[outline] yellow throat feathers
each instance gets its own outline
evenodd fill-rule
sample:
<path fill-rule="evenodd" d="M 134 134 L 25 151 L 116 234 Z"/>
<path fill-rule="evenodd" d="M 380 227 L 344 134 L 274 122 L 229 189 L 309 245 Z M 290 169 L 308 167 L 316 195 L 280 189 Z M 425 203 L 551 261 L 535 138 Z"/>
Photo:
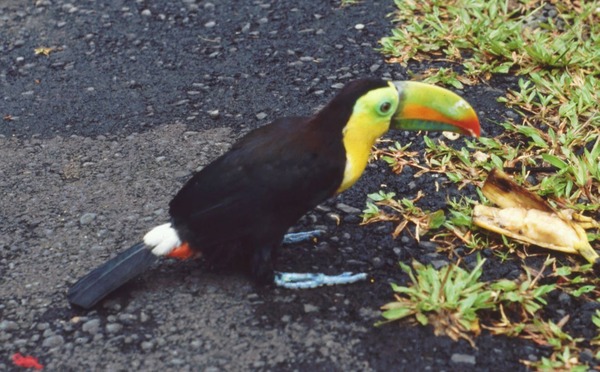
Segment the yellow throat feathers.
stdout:
<path fill-rule="evenodd" d="M 346 162 L 344 174 L 342 182 L 336 193 L 340 193 L 344 191 L 354 184 L 361 176 L 368 162 L 371 150 L 377 139 L 387 132 L 390 126 L 391 118 L 398 106 L 398 94 L 396 89 L 391 82 L 388 87 L 376 89 L 367 93 L 359 98 L 354 106 L 353 111 L 348 122 L 343 130 L 343 141 L 346 153 Z M 388 102 L 392 104 L 390 109 L 384 116 L 377 110 L 383 102 Z"/>

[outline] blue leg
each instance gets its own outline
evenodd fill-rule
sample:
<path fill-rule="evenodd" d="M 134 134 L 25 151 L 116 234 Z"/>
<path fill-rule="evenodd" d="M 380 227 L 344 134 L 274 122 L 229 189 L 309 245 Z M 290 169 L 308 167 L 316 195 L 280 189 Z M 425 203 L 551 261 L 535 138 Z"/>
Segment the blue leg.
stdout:
<path fill-rule="evenodd" d="M 301 289 L 314 288 L 329 285 L 350 284 L 367 279 L 366 273 L 360 273 L 354 274 L 350 272 L 345 272 L 339 275 L 327 275 L 320 273 L 297 273 L 275 272 L 274 282 L 277 286 L 289 289 Z M 312 231 L 286 234 L 283 240 L 283 244 L 292 244 L 306 241 L 310 241 L 315 238 L 322 236 L 326 232 L 321 230 L 314 230 Z"/>
<path fill-rule="evenodd" d="M 322 230 L 314 230 L 312 231 L 293 233 L 286 234 L 283 239 L 283 244 L 292 244 L 311 240 L 321 236 L 326 232 Z"/>
<path fill-rule="evenodd" d="M 368 277 L 366 273 L 360 273 L 354 274 L 350 272 L 345 272 L 338 275 L 327 275 L 320 273 L 298 273 L 276 272 L 275 275 L 274 282 L 277 286 L 289 289 L 301 289 L 314 288 L 327 285 L 349 284 L 364 280 Z"/>

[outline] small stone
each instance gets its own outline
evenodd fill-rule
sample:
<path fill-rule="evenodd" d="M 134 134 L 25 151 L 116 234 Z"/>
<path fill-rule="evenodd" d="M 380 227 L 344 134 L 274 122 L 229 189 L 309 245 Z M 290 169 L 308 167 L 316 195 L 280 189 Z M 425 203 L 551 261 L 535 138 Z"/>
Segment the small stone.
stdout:
<path fill-rule="evenodd" d="M 361 30 L 365 28 L 365 25 L 360 23 L 358 24 L 357 24 L 353 27 L 357 30 Z"/>
<path fill-rule="evenodd" d="M 121 313 L 120 315 L 119 313 L 118 320 L 121 322 L 127 324 L 133 324 L 136 320 L 137 322 L 137 316 L 133 314 L 125 313 Z"/>
<path fill-rule="evenodd" d="M 261 113 L 256 114 L 256 118 L 259 120 L 262 120 L 266 118 L 267 116 L 267 114 L 263 112 L 259 112 Z"/>
<path fill-rule="evenodd" d="M 88 321 L 83 324 L 82 329 L 83 331 L 91 334 L 94 335 L 99 331 L 100 324 L 100 320 L 98 319 L 93 319 Z"/>
<path fill-rule="evenodd" d="M 144 323 L 148 321 L 150 319 L 149 314 L 148 316 L 145 312 L 141 312 L 140 315 L 140 322 Z"/>
<path fill-rule="evenodd" d="M 350 214 L 358 214 L 362 212 L 360 209 L 353 207 L 343 203 L 338 203 L 336 206 L 337 208 L 343 212 Z"/>
<path fill-rule="evenodd" d="M 13 336 L 9 333 L 5 332 L 0 332 L 0 343 L 10 340 L 12 337 Z"/>
<path fill-rule="evenodd" d="M 558 301 L 563 305 L 569 305 L 571 302 L 571 298 L 569 294 L 562 292 L 561 293 L 558 297 Z"/>
<path fill-rule="evenodd" d="M 16 330 L 19 328 L 17 323 L 13 321 L 5 320 L 1 322 L 0 323 L 0 331 L 9 331 Z"/>
<path fill-rule="evenodd" d="M 121 324 L 117 323 L 111 323 L 106 326 L 106 332 L 109 333 L 117 333 L 121 331 L 123 327 Z"/>
<path fill-rule="evenodd" d="M 381 257 L 375 257 L 371 259 L 371 262 L 373 266 L 375 269 L 379 269 L 383 267 L 385 262 L 384 261 Z"/>
<path fill-rule="evenodd" d="M 13 346 L 19 348 L 24 346 L 27 345 L 28 341 L 27 339 L 18 339 L 13 342 Z"/>
<path fill-rule="evenodd" d="M 380 318 L 381 314 L 381 311 L 371 308 L 367 307 L 363 307 L 359 309 L 359 315 L 364 319 L 369 321 L 372 320 Z"/>
<path fill-rule="evenodd" d="M 259 369 L 263 367 L 264 367 L 265 363 L 266 362 L 260 361 L 256 361 L 253 363 L 253 367 Z"/>
<path fill-rule="evenodd" d="M 154 346 L 153 342 L 149 341 L 146 341 L 142 342 L 140 346 L 141 346 L 142 350 L 146 351 L 150 351 Z"/>
<path fill-rule="evenodd" d="M 399 247 L 395 247 L 394 246 L 393 251 L 397 258 L 403 261 L 407 259 L 408 257 L 408 253 L 406 250 Z"/>
<path fill-rule="evenodd" d="M 318 252 L 325 252 L 330 250 L 330 244 L 325 241 L 320 241 L 315 248 L 315 251 Z"/>
<path fill-rule="evenodd" d="M 141 13 L 142 16 L 151 16 L 152 14 L 150 10 L 148 9 L 144 9 Z"/>
<path fill-rule="evenodd" d="M 593 362 L 595 358 L 594 355 L 594 353 L 589 349 L 584 349 L 580 354 L 580 361 L 589 364 Z"/>
<path fill-rule="evenodd" d="M 377 71 L 380 67 L 382 65 L 378 64 L 374 64 L 370 66 L 370 72 L 373 73 Z"/>
<path fill-rule="evenodd" d="M 476 360 L 475 356 L 465 354 L 455 353 L 451 355 L 451 362 L 456 363 L 466 364 L 475 365 L 476 361 Z"/>
<path fill-rule="evenodd" d="M 429 251 L 435 251 L 437 248 L 437 244 L 432 242 L 426 241 L 422 241 L 418 243 L 418 246 L 423 249 Z"/>
<path fill-rule="evenodd" d="M 41 331 L 45 331 L 46 329 L 50 328 L 50 327 L 49 323 L 38 323 L 36 326 L 37 329 Z M 0 328 L 1 330 L 1 325 Z"/>
<path fill-rule="evenodd" d="M 42 346 L 45 347 L 50 348 L 54 348 L 62 346 L 65 342 L 63 337 L 59 335 L 54 335 L 49 337 L 48 337 L 43 341 Z"/>
<path fill-rule="evenodd" d="M 331 212 L 331 208 L 327 207 L 329 206 L 322 205 L 318 205 L 315 209 L 320 212 Z"/>
<path fill-rule="evenodd" d="M 438 270 L 447 265 L 448 265 L 448 262 L 444 260 L 433 260 L 432 262 L 431 260 L 431 265 L 437 270 Z"/>
<path fill-rule="evenodd" d="M 318 312 L 319 311 L 319 307 L 311 304 L 304 304 L 304 311 L 305 313 L 309 313 Z"/>
<path fill-rule="evenodd" d="M 161 337 L 159 337 L 155 339 L 155 344 L 160 347 L 165 346 L 167 342 L 165 338 Z M 170 326 L 170 331 L 172 332 L 176 332 L 177 330 L 177 328 L 172 326 L 171 328 Z"/>
<path fill-rule="evenodd" d="M 204 24 L 204 27 L 208 28 L 212 28 L 216 26 L 216 22 L 214 21 L 208 21 L 208 22 Z"/>
<path fill-rule="evenodd" d="M 98 214 L 92 213 L 86 213 L 82 215 L 79 222 L 80 222 L 80 225 L 87 225 L 91 223 L 96 219 L 97 215 Z"/>
<path fill-rule="evenodd" d="M 51 329 L 50 328 L 46 329 L 43 333 L 43 337 L 46 338 L 51 336 L 55 334 L 55 332 Z"/>
<path fill-rule="evenodd" d="M 74 339 L 75 344 L 85 344 L 89 342 L 89 338 L 87 337 L 78 337 Z"/>
<path fill-rule="evenodd" d="M 186 362 L 183 359 L 179 358 L 174 358 L 171 360 L 171 364 L 176 365 L 182 365 Z"/>

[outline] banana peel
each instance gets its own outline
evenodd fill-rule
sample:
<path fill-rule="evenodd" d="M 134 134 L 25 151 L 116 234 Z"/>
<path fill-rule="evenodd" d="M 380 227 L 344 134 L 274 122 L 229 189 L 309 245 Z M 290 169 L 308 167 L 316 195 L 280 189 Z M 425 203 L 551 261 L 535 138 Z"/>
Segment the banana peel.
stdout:
<path fill-rule="evenodd" d="M 477 205 L 473 209 L 473 222 L 481 228 L 504 235 L 518 241 L 531 244 L 565 253 L 582 255 L 586 260 L 596 266 L 600 264 L 600 257 L 590 244 L 587 238 L 586 229 L 599 228 L 598 222 L 588 217 L 578 214 L 571 210 L 558 211 L 539 196 L 518 185 L 504 173 L 494 168 L 488 176 L 482 188 L 482 192 L 490 201 L 499 206 L 499 208 Z"/>

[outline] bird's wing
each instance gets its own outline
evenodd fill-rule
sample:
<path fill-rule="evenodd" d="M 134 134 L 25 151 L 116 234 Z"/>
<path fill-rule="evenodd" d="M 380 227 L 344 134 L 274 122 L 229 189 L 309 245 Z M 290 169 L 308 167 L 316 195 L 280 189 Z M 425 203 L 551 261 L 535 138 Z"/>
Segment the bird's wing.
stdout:
<path fill-rule="evenodd" d="M 183 187 L 170 204 L 170 212 L 176 224 L 182 221 L 190 229 L 194 230 L 197 240 L 209 245 L 236 239 L 252 231 L 262 231 L 270 229 L 283 229 L 282 233 L 302 215 L 333 194 L 341 182 L 345 160 L 341 139 L 325 138 L 310 131 L 303 117 L 282 119 L 248 134 L 229 151 L 199 172 Z"/>

